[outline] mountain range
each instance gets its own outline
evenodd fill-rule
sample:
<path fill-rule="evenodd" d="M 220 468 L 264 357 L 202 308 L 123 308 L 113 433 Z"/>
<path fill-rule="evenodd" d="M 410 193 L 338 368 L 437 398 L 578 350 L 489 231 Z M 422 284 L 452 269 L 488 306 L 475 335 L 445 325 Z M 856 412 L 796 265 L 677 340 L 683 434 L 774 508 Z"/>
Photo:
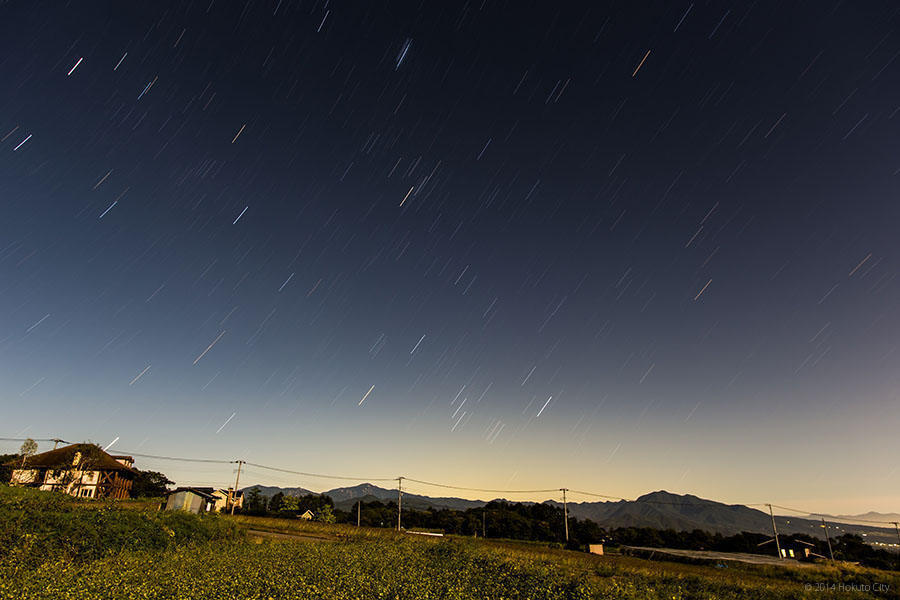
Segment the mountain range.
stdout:
<path fill-rule="evenodd" d="M 841 515 L 833 516 L 827 515 L 825 516 L 837 521 L 850 521 L 848 522 L 861 521 L 900 522 L 900 513 L 882 513 L 871 511 L 866 513 L 854 515 Z M 811 515 L 810 518 L 822 518 L 816 515 Z"/>
<path fill-rule="evenodd" d="M 682 495 L 659 491 L 646 494 L 632 501 L 568 502 L 569 516 L 579 519 L 589 519 L 608 529 L 620 527 L 645 527 L 686 531 L 697 529 L 729 535 L 743 532 L 772 533 L 772 518 L 769 513 L 743 505 L 730 505 L 687 494 Z M 898 515 L 875 513 L 860 515 L 829 518 L 828 533 L 833 536 L 849 533 L 861 535 L 869 542 L 897 543 L 896 534 L 892 528 L 841 522 L 841 519 L 862 519 L 878 521 L 894 521 Z M 367 483 L 356 486 L 337 488 L 322 493 L 331 497 L 337 509 L 348 511 L 358 502 L 397 501 L 397 490 L 383 488 Z M 483 506 L 488 502 L 450 497 L 432 497 L 403 493 L 403 506 L 412 509 L 437 509 L 466 510 Z M 807 518 L 774 515 L 779 534 L 801 533 L 822 538 L 825 532 L 820 517 L 811 515 Z M 316 493 L 302 488 L 283 488 L 258 485 L 244 488 L 245 492 L 255 487 L 263 496 L 271 496 L 279 492 L 295 496 Z M 546 504 L 562 508 L 562 503 L 547 499 Z"/>
<path fill-rule="evenodd" d="M 332 498 L 337 509 L 348 510 L 359 501 L 367 503 L 377 501 L 385 502 L 392 501 L 397 501 L 398 494 L 397 489 L 387 489 L 366 483 L 350 487 L 336 488 L 322 493 Z M 463 510 L 484 506 L 487 502 L 450 497 L 430 497 L 403 493 L 403 503 L 405 507 L 422 510 L 430 508 L 440 509 Z M 261 495 L 270 497 L 279 492 L 291 496 L 299 496 L 317 493 L 298 487 L 281 488 L 277 487 L 257 485 L 242 489 L 246 491 L 256 488 Z"/>

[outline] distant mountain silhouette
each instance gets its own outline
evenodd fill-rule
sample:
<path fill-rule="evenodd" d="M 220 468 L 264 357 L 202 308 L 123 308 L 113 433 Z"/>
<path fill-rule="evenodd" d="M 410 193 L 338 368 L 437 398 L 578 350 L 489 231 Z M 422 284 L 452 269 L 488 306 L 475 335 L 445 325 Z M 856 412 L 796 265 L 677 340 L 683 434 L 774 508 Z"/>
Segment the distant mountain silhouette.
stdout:
<path fill-rule="evenodd" d="M 866 513 L 854 515 L 835 515 L 825 517 L 835 521 L 853 523 L 860 520 L 866 521 L 895 522 L 900 522 L 900 513 L 882 513 L 871 511 Z M 810 519 L 821 519 L 822 517 L 818 515 L 811 515 Z"/>
<path fill-rule="evenodd" d="M 772 533 L 772 518 L 767 512 L 742 505 L 730 505 L 689 495 L 681 495 L 658 491 L 644 495 L 633 501 L 568 503 L 569 514 L 576 518 L 593 520 L 605 528 L 628 527 L 647 527 L 688 531 L 697 529 L 731 535 L 743 532 Z M 837 518 L 829 520 L 829 530 L 832 535 L 851 533 L 862 535 L 870 541 L 895 542 L 891 530 L 870 525 L 839 523 Z M 824 534 L 820 517 L 806 518 L 780 516 L 776 514 L 775 519 L 779 533 L 787 534 L 800 533 L 822 538 Z M 547 501 L 555 506 L 563 506 L 559 502 Z"/>
<path fill-rule="evenodd" d="M 687 494 L 682 495 L 657 490 L 631 501 L 568 502 L 569 516 L 579 519 L 589 519 L 608 529 L 623 527 L 643 527 L 689 531 L 696 529 L 729 535 L 745 532 L 772 533 L 772 520 L 768 512 L 742 505 L 730 505 Z M 351 510 L 357 502 L 397 502 L 397 488 L 389 489 L 365 483 L 356 486 L 337 488 L 324 492 L 334 500 L 336 508 L 347 511 Z M 424 510 L 428 508 L 462 510 L 483 507 L 487 502 L 450 497 L 432 497 L 403 493 L 403 506 L 411 509 Z M 829 517 L 829 532 L 833 535 L 855 533 L 863 536 L 869 541 L 896 543 L 896 534 L 892 528 L 840 522 L 841 517 Z M 798 518 L 775 515 L 775 520 L 780 534 L 802 533 L 821 538 L 825 536 L 820 517 Z M 301 495 L 313 492 L 300 488 L 282 488 L 266 486 L 251 486 L 247 491 L 255 487 L 265 496 L 272 496 L 280 491 L 286 495 Z M 856 516 L 868 520 L 887 521 L 899 520 L 877 512 Z M 547 499 L 546 504 L 562 508 L 562 503 Z"/>
<path fill-rule="evenodd" d="M 379 487 L 369 483 L 365 483 L 350 487 L 335 488 L 324 493 L 332 498 L 336 504 L 353 503 L 365 497 L 370 497 L 382 501 L 387 501 L 392 499 L 396 501 L 397 497 L 397 489 L 393 490 Z"/>
<path fill-rule="evenodd" d="M 251 490 L 256 489 L 262 496 L 271 497 L 280 492 L 286 496 L 301 496 L 309 494 L 315 494 L 315 492 L 299 487 L 286 487 L 284 488 L 272 486 L 253 485 L 242 489 L 245 494 L 249 494 Z"/>
<path fill-rule="evenodd" d="M 648 527 L 689 531 L 699 529 L 730 535 L 744 531 L 761 532 L 771 532 L 771 517 L 764 512 L 742 505 L 730 505 L 689 495 L 677 495 L 662 490 L 644 495 L 633 501 L 569 503 L 569 512 L 573 517 L 593 520 L 608 528 L 615 527 Z M 810 527 L 805 523 L 797 532 L 810 533 Z M 791 523 L 785 523 L 785 528 L 790 528 Z M 554 505 L 561 506 L 559 502 L 550 502 Z"/>
<path fill-rule="evenodd" d="M 396 502 L 398 493 L 396 488 L 392 489 L 383 488 L 369 483 L 365 483 L 354 486 L 337 488 L 322 493 L 331 497 L 337 509 L 348 510 L 359 501 L 368 502 L 380 501 L 385 503 L 391 501 Z M 429 497 L 403 492 L 403 505 L 411 509 L 418 509 L 423 510 L 428 508 L 462 510 L 483 506 L 486 502 L 449 497 Z M 255 485 L 244 489 L 248 491 L 253 488 L 259 489 L 262 495 L 271 497 L 280 491 L 286 495 L 301 495 L 315 493 L 301 488 L 284 488 Z"/>

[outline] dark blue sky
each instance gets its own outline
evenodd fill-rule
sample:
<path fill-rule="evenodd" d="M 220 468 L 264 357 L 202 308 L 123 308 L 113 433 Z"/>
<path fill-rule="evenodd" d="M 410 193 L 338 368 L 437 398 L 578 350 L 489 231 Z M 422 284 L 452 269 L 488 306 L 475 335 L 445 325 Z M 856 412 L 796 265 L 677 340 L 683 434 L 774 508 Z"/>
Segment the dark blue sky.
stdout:
<path fill-rule="evenodd" d="M 900 497 L 894 460 L 898 452 L 898 171 L 900 47 L 896 4 L 733 2 L 559 3 L 233 2 L 206 1 L 127 6 L 112 2 L 3 4 L 0 66 L 0 386 L 5 434 L 82 439 L 153 454 L 233 458 L 307 471 L 411 477 L 492 488 L 569 487 L 626 496 L 662 488 L 738 502 L 803 501 L 820 510 L 895 509 Z M 227 483 L 231 470 L 153 463 L 185 483 Z M 329 484 L 251 473 L 247 477 L 320 489 Z"/>

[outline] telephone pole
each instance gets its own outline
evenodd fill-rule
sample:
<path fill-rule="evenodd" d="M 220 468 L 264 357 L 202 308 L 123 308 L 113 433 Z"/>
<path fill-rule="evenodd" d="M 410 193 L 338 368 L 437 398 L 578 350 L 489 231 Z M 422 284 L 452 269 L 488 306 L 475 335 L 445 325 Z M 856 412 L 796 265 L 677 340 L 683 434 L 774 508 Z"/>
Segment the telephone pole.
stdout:
<path fill-rule="evenodd" d="M 772 506 L 771 504 L 767 504 L 770 510 L 770 514 L 773 528 L 774 536 L 778 558 L 781 560 L 782 558 L 779 540 L 778 541 L 778 536 L 776 524 L 774 517 Z"/>
<path fill-rule="evenodd" d="M 359 500 L 358 503 L 357 522 L 357 527 L 360 527 L 361 504 L 361 500 Z"/>
<path fill-rule="evenodd" d="M 234 489 L 232 490 L 231 497 L 231 501 L 230 514 L 233 515 L 234 514 L 236 495 L 238 490 L 240 474 L 242 465 L 245 462 L 242 460 L 237 460 L 238 467 Z"/>
<path fill-rule="evenodd" d="M 900 559 L 900 523 L 896 522 L 893 522 L 894 526 L 895 524 L 895 529 L 897 533 L 898 539 L 898 559 Z"/>
<path fill-rule="evenodd" d="M 568 520 L 566 494 L 567 488 L 561 488 L 562 493 L 563 495 L 564 515 L 565 535 L 565 539 L 567 543 L 569 541 Z"/>
<path fill-rule="evenodd" d="M 486 538 L 486 507 L 483 507 L 482 517 L 482 530 L 483 538 Z"/>
<path fill-rule="evenodd" d="M 825 531 L 826 540 L 828 545 L 829 552 L 832 563 L 834 564 L 834 557 L 831 543 L 826 522 L 823 517 L 822 521 L 823 527 Z"/>
<path fill-rule="evenodd" d="M 402 500 L 402 480 L 404 477 L 400 476 L 402 477 L 398 477 L 398 518 L 397 531 L 400 532 L 401 530 Z"/>

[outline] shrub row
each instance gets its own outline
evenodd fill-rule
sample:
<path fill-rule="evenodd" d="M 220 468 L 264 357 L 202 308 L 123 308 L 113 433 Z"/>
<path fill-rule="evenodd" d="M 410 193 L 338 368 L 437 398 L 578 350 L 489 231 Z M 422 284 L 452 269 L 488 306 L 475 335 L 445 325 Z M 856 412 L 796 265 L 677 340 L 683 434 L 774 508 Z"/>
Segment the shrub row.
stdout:
<path fill-rule="evenodd" d="M 238 535 L 239 527 L 215 515 L 195 515 L 191 513 L 126 510 L 111 503 L 99 508 L 85 508 L 59 493 L 0 486 L 0 563 L 27 567 L 49 560 L 83 561 L 96 559 L 129 550 L 164 549 L 193 542 L 230 538 Z"/>

